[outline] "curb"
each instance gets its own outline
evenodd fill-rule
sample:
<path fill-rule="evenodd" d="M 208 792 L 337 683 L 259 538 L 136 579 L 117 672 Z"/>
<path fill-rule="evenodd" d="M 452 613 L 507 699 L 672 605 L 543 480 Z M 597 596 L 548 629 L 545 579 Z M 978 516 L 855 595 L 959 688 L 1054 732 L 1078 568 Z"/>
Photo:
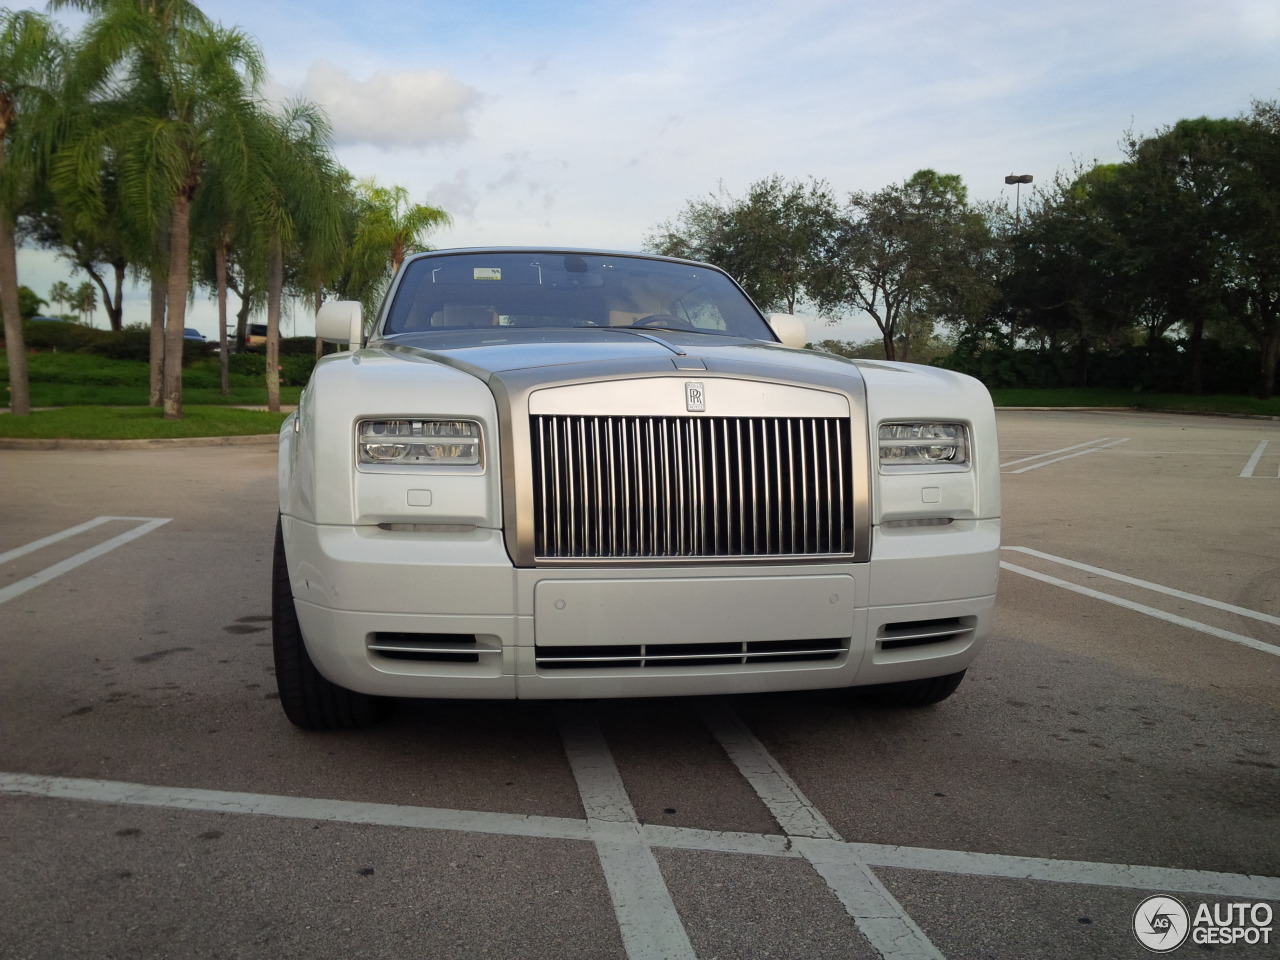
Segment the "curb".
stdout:
<path fill-rule="evenodd" d="M 278 443 L 278 434 L 262 435 L 106 440 L 43 438 L 0 438 L 0 450 L 88 450 L 177 448 L 262 445 Z"/>

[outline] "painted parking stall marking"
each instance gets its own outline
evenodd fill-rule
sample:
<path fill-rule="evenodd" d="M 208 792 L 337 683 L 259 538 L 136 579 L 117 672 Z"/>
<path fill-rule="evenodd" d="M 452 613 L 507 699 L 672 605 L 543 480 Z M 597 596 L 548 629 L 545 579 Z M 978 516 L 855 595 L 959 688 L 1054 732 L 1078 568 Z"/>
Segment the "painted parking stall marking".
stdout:
<path fill-rule="evenodd" d="M 1000 564 L 1001 569 L 1158 619 L 1239 644 L 1264 653 L 1280 656 L 1280 646 L 1243 634 L 1201 622 L 1119 596 L 1110 594 L 1063 579 L 1002 560 Z M 1017 552 L 1108 578 L 1147 590 L 1273 625 L 1280 625 L 1279 617 L 1178 590 L 1097 567 L 1023 547 L 1007 546 L 1002 550 Z"/>
<path fill-rule="evenodd" d="M 841 902 L 862 933 L 885 960 L 942 960 L 942 955 L 853 848 L 845 844 L 826 818 L 815 808 L 767 750 L 733 712 L 719 703 L 701 707 L 701 718 L 788 836 L 793 837 L 793 846 L 810 863 Z"/>
<path fill-rule="evenodd" d="M 1258 444 L 1239 475 L 1239 478 L 1250 479 L 1280 479 L 1280 467 L 1277 468 L 1277 473 L 1273 477 L 1268 471 L 1260 475 L 1256 472 L 1271 441 L 1262 439 Z"/>
<path fill-rule="evenodd" d="M 878 887 L 874 868 L 895 868 L 973 877 L 1017 879 L 1265 901 L 1280 901 L 1280 878 L 1127 864 L 1097 863 L 760 834 L 735 833 L 639 824 L 639 832 L 628 837 L 630 845 L 787 858 L 804 857 L 821 873 L 852 914 L 857 894 Z M 85 802 L 193 811 L 600 843 L 598 835 L 586 820 L 158 786 L 115 781 L 20 774 L 0 772 L 0 793 Z M 593 716 L 567 719 L 565 727 L 583 768 L 582 788 L 596 811 L 614 816 L 625 809 L 619 803 L 620 780 L 611 760 L 604 765 L 592 732 Z M 734 730 L 746 730 L 731 714 L 725 719 L 737 757 L 764 774 L 754 778 L 779 806 L 778 814 L 797 827 L 811 817 L 786 808 L 789 779 L 763 749 L 753 759 L 749 741 Z M 930 942 L 912 937 L 903 945 L 875 943 L 885 957 L 940 956 Z M 894 900 L 896 911 L 878 919 L 887 925 L 913 924 Z M 797 790 L 790 800 L 821 818 Z M 677 949 L 688 940 L 681 929 L 669 943 Z M 635 884 L 634 878 L 620 877 L 622 887 Z M 665 919 L 679 923 L 673 909 Z M 653 905 L 639 904 L 641 914 Z"/>
<path fill-rule="evenodd" d="M 1018 546 L 1006 546 L 1002 549 L 1035 557 L 1152 591 L 1245 617 L 1280 626 L 1280 616 L 1276 616 L 1205 597 L 1111 571 L 1095 566 L 1057 556 L 1030 548 Z"/>
<path fill-rule="evenodd" d="M 169 522 L 171 518 L 102 516 L 0 554 L 0 564 L 14 560 L 111 522 L 135 522 L 139 525 L 24 578 L 0 589 L 0 605 L 110 552 L 114 549 L 145 535 Z"/>
<path fill-rule="evenodd" d="M 590 837 L 595 846 L 614 908 L 626 954 L 633 960 L 661 957 L 665 960 L 692 960 L 696 956 L 624 786 L 594 712 L 583 703 L 561 704 L 556 711 L 566 755 L 578 786 Z"/>
<path fill-rule="evenodd" d="M 1105 437 L 1006 462 L 1001 464 L 1002 473 L 1011 474 L 1019 474 L 1106 449 L 1128 442 L 1132 438 L 1123 438 L 1115 439 Z M 1030 465 L 1014 470 L 1010 470 L 1006 468 L 1026 463 Z M 1058 454 L 1065 454 L 1062 456 L 1054 456 Z"/>

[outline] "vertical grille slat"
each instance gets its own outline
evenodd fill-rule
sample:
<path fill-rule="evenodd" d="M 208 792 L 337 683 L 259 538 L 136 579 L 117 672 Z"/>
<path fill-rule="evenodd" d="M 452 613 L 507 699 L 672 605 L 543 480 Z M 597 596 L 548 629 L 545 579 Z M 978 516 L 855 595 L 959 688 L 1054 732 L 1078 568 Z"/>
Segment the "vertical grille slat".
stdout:
<path fill-rule="evenodd" d="M 548 415 L 531 417 L 534 545 L 538 560 L 615 559 L 663 560 L 849 556 L 853 551 L 853 502 L 849 420 L 840 418 L 687 417 Z"/>

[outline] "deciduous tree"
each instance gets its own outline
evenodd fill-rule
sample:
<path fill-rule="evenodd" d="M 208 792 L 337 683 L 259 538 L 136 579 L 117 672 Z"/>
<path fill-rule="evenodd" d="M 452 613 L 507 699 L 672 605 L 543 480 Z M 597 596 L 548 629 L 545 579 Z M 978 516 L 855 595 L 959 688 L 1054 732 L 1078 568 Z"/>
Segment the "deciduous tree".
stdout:
<path fill-rule="evenodd" d="M 684 211 L 674 220 L 661 224 L 645 240 L 645 248 L 657 253 L 713 263 L 732 275 L 763 310 L 778 309 L 794 314 L 798 302 L 811 295 L 815 277 L 822 267 L 836 218 L 836 201 L 823 181 L 786 181 L 776 174 L 751 184 L 744 198 L 734 198 L 723 188 L 708 197 L 689 201 Z"/>
<path fill-rule="evenodd" d="M 981 311 L 996 296 L 995 278 L 985 272 L 985 249 L 993 242 L 985 218 L 968 203 L 966 190 L 959 176 L 920 170 L 900 185 L 893 185 L 876 192 L 851 194 L 836 228 L 815 292 L 822 309 L 865 311 L 880 328 L 886 359 L 908 359 L 913 339 L 931 336 L 935 321 L 958 322 Z"/>

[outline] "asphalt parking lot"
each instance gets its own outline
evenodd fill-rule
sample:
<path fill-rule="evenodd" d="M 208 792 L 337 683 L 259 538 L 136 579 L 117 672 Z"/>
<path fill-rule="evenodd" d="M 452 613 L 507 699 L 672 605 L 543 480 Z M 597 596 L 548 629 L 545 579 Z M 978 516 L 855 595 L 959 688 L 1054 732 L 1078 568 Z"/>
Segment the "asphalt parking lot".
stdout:
<path fill-rule="evenodd" d="M 1135 911 L 1157 893 L 1176 897 L 1192 915 L 1191 937 L 1171 956 L 1280 957 L 1280 501 L 1280 422 L 1065 411 L 1000 413 L 1005 548 L 996 633 L 955 697 L 917 712 L 882 712 L 835 693 L 574 703 L 406 702 L 385 725 L 348 734 L 306 735 L 287 724 L 274 697 L 268 616 L 275 485 L 273 445 L 114 450 L 0 450 L 0 958 L 281 957 L 1118 958 L 1151 956 L 1133 934 Z M 1202 904 L 1208 913 L 1246 922 L 1193 924 Z"/>

